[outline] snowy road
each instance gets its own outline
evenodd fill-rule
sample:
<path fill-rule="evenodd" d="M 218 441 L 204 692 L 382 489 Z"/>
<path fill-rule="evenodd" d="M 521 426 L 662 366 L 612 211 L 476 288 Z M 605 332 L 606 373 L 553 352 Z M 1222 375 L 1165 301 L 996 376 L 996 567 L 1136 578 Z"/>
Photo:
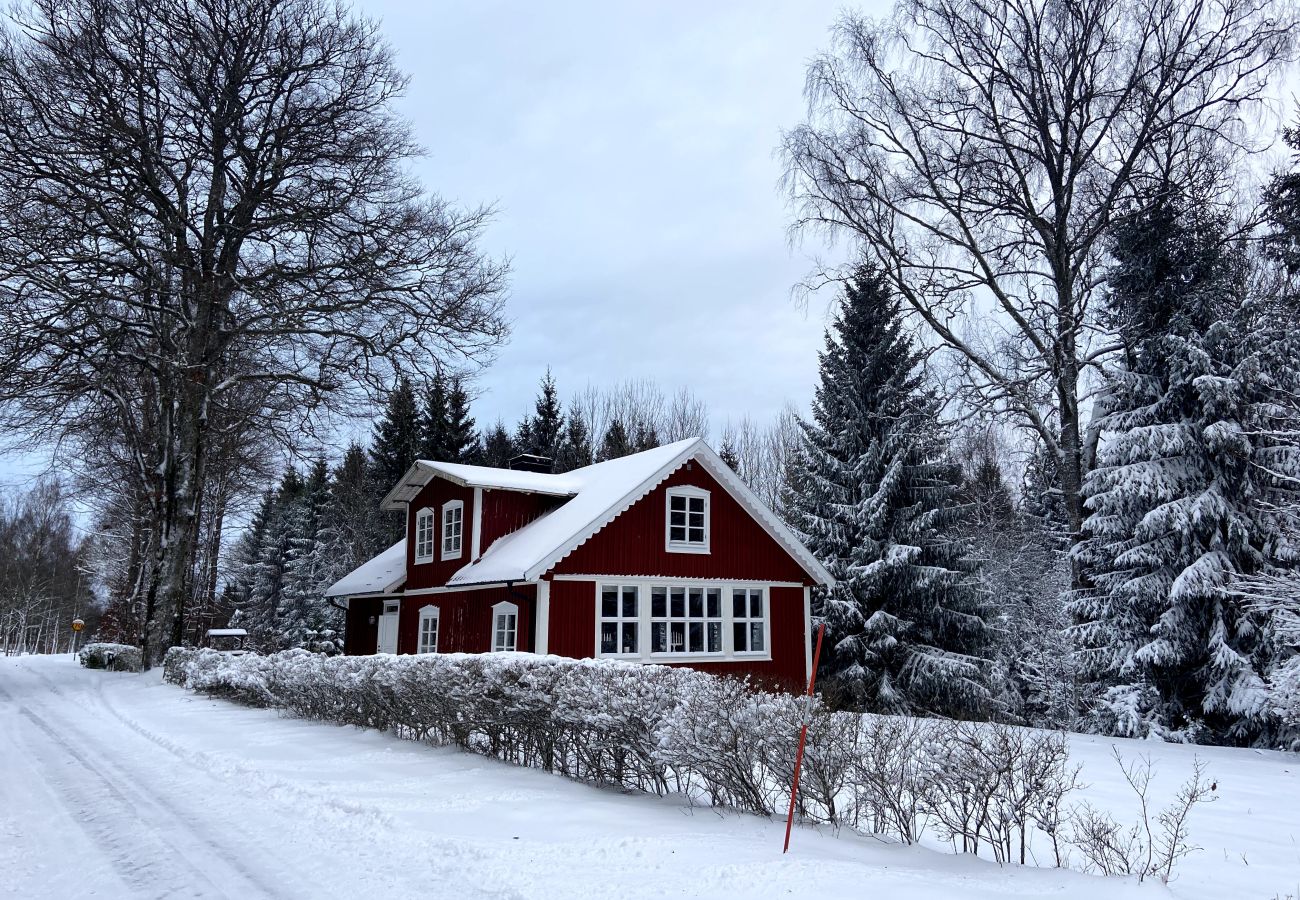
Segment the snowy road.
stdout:
<path fill-rule="evenodd" d="M 1012 867 L 809 829 L 797 831 L 791 855 L 781 857 L 779 823 L 685 808 L 676 802 L 599 790 L 447 749 L 433 749 L 372 733 L 280 718 L 277 714 L 209 700 L 160 683 L 158 673 L 138 676 L 80 670 L 69 658 L 0 659 L 0 897 L 215 898 L 442 898 L 876 897 L 902 900 L 1003 897 L 1168 897 L 1165 888 L 1106 882 L 1069 872 Z M 1277 883 L 1269 892 L 1241 893 L 1266 900 L 1289 886 Z"/>

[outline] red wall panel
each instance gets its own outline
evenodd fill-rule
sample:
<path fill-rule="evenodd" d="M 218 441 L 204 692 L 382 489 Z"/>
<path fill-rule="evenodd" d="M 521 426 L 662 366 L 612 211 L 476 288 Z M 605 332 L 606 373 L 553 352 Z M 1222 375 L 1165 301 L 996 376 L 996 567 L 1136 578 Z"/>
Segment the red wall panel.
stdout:
<path fill-rule="evenodd" d="M 501 490 L 483 490 L 483 504 L 481 552 L 486 552 L 495 540 L 524 526 L 561 503 L 563 498 Z"/>
<path fill-rule="evenodd" d="M 548 653 L 577 658 L 589 658 L 595 655 L 595 582 L 563 581 L 551 582 L 548 639 Z"/>
<path fill-rule="evenodd" d="M 532 584 L 515 585 L 513 590 L 502 587 L 403 597 L 401 601 L 398 641 L 399 653 L 415 653 L 418 648 L 419 611 L 429 604 L 439 608 L 438 652 L 478 653 L 491 651 L 492 605 L 504 601 L 514 602 L 520 609 L 517 625 L 517 650 L 530 651 L 534 648 L 533 635 L 535 588 Z"/>
<path fill-rule="evenodd" d="M 443 586 L 453 574 L 470 562 L 472 547 L 472 533 L 474 517 L 473 489 L 461 487 L 443 478 L 435 477 L 411 500 L 407 522 L 407 590 Z M 441 560 L 441 527 L 442 505 L 451 500 L 460 500 L 464 503 L 462 541 L 462 552 L 458 558 L 446 561 Z M 415 564 L 415 524 L 418 511 L 427 507 L 435 512 L 435 542 L 433 558 L 430 562 Z"/>
<path fill-rule="evenodd" d="M 597 574 L 671 576 L 687 578 L 733 578 L 754 581 L 781 581 L 812 584 L 800 564 L 755 521 L 700 464 L 686 464 L 552 568 L 555 574 Z M 666 489 L 687 484 L 710 491 L 710 554 L 672 553 L 665 550 Z"/>
<path fill-rule="evenodd" d="M 381 600 L 374 598 L 355 598 L 350 600 L 345 618 L 344 653 L 348 655 L 373 655 L 377 648 L 377 623 L 371 623 L 370 619 L 381 614 Z"/>

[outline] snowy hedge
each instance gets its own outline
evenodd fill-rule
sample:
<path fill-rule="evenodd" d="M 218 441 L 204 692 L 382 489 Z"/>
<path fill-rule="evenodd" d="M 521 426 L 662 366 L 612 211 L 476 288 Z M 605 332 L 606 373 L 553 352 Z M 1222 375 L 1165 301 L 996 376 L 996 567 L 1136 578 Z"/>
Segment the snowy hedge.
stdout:
<path fill-rule="evenodd" d="M 594 783 L 659 794 L 679 792 L 697 801 L 768 815 L 785 811 L 803 699 L 758 691 L 749 683 L 677 668 L 521 654 L 326 657 L 301 651 L 245 656 L 173 648 L 165 662 L 165 677 L 173 683 L 252 705 L 277 708 L 299 717 L 388 730 L 415 740 L 460 746 L 484 755 Z M 933 827 L 968 851 L 990 846 L 999 858 L 1016 858 L 1026 829 L 1054 830 L 1060 795 L 1073 784 L 1061 736 L 995 726 L 834 713 L 815 703 L 799 811 L 806 819 L 856 827 L 914 842 L 925 827 Z"/>
<path fill-rule="evenodd" d="M 142 656 L 139 648 L 126 644 L 99 642 L 88 644 L 79 651 L 78 658 L 81 665 L 91 669 L 105 669 L 116 671 L 139 672 L 142 668 Z"/>

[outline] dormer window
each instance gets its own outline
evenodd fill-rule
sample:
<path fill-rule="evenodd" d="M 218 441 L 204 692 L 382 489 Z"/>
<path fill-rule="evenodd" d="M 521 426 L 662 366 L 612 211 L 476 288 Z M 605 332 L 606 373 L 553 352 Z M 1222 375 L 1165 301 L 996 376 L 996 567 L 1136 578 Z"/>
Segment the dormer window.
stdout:
<path fill-rule="evenodd" d="M 666 549 L 671 552 L 708 553 L 710 548 L 710 496 L 708 491 L 692 487 L 680 487 L 667 490 L 666 531 Z"/>
<path fill-rule="evenodd" d="M 416 515 L 415 540 L 415 563 L 432 562 L 434 550 L 434 513 L 432 509 L 425 508 L 418 511 Z"/>
<path fill-rule="evenodd" d="M 459 558 L 462 554 L 464 503 L 459 500 L 452 500 L 443 505 L 442 512 L 442 532 L 441 559 L 445 560 Z"/>

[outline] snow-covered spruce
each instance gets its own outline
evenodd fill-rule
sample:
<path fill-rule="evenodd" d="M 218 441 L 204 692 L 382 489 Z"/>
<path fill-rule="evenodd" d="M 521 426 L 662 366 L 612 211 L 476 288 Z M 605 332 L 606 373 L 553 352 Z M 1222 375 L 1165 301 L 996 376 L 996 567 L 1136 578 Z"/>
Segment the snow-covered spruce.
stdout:
<path fill-rule="evenodd" d="M 919 353 L 904 331 L 899 302 L 879 274 L 865 267 L 848 286 L 822 352 L 812 421 L 803 423 L 803 437 L 790 463 L 787 517 L 838 583 L 818 604 L 829 626 L 830 647 L 824 671 L 827 687 L 858 708 L 885 713 L 934 713 L 964 717 L 987 717 L 993 712 L 991 642 L 984 599 L 973 578 L 975 566 L 954 531 L 960 473 L 944 459 L 936 399 L 924 388 Z"/>
<path fill-rule="evenodd" d="M 1249 295 L 1246 252 L 1227 238 L 1230 223 L 1207 202 L 1171 188 L 1128 221 L 1114 239 L 1117 268 L 1111 279 L 1110 306 L 1128 348 L 1124 364 L 1113 372 L 1097 465 L 1084 486 L 1090 515 L 1076 558 L 1089 584 L 1071 602 L 1080 671 L 1096 685 L 1093 725 L 1106 733 L 1214 742 L 1249 743 L 1277 739 L 1279 726 L 1267 679 L 1277 648 L 1266 619 L 1244 602 L 1237 582 L 1296 562 L 1275 514 L 1277 481 L 1297 476 L 1295 450 L 1277 443 L 1279 398 L 1294 362 L 1269 346 L 1270 327 Z"/>

